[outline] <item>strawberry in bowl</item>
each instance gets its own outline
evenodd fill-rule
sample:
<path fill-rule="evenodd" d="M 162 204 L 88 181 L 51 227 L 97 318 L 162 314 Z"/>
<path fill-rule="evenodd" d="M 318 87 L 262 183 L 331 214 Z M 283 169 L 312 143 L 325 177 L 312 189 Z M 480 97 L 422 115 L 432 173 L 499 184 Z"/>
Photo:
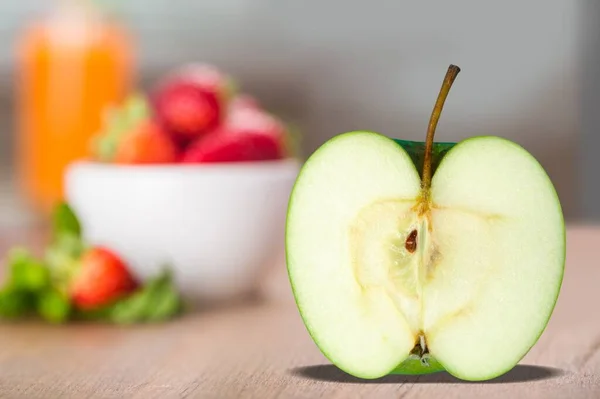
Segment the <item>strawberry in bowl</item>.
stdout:
<path fill-rule="evenodd" d="M 218 301 L 245 295 L 255 289 L 264 269 L 283 256 L 287 202 L 300 165 L 292 148 L 290 129 L 280 118 L 268 111 L 251 95 L 233 92 L 230 77 L 213 67 L 193 63 L 169 73 L 146 97 L 138 92 L 109 114 L 104 127 L 94 142 L 92 159 L 72 163 L 65 174 L 65 193 L 68 202 L 80 217 L 85 237 L 91 244 L 111 248 L 121 255 L 134 274 L 143 280 L 156 274 L 160 264 L 171 264 L 175 283 L 184 296 L 193 300 Z"/>
<path fill-rule="evenodd" d="M 263 108 L 256 98 L 244 93 L 235 93 L 233 81 L 230 77 L 213 66 L 202 64 L 191 64 L 175 70 L 163 78 L 148 97 L 135 93 L 119 108 L 114 109 L 109 113 L 103 130 L 94 141 L 93 154 L 95 159 L 106 163 L 121 164 L 174 164 L 225 163 L 269 161 L 295 157 L 297 150 L 290 144 L 295 141 L 289 128 L 283 121 Z"/>
<path fill-rule="evenodd" d="M 206 136 L 199 139 L 187 148 L 183 156 L 183 162 L 188 163 L 219 162 L 241 162 L 274 160 L 286 157 L 286 128 L 281 121 L 259 108 L 244 105 L 231 110 L 223 126 Z"/>
<path fill-rule="evenodd" d="M 230 79 L 224 74 L 213 66 L 201 64 L 191 64 L 172 72 L 158 85 L 152 96 L 153 109 L 158 120 L 171 135 L 176 142 L 185 144 L 204 135 L 218 127 L 226 114 L 226 109 L 231 87 Z"/>

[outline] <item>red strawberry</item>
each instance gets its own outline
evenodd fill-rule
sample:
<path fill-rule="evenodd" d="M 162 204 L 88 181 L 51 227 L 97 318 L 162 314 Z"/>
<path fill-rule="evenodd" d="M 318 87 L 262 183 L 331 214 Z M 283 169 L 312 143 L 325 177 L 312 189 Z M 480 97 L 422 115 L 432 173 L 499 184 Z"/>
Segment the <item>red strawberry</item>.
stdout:
<path fill-rule="evenodd" d="M 173 136 L 178 141 L 185 142 L 196 138 L 216 127 L 219 123 L 221 118 L 222 108 L 216 95 L 212 93 L 203 91 L 195 87 L 193 84 L 182 82 L 175 85 L 162 89 L 157 96 L 155 103 L 155 112 L 162 124 Z"/>
<path fill-rule="evenodd" d="M 257 108 L 244 107 L 240 107 L 231 111 L 225 123 L 226 126 L 231 129 L 240 132 L 258 132 L 271 135 L 278 137 L 282 137 L 285 135 L 286 131 L 284 124 L 279 120 L 273 116 L 262 110 Z"/>
<path fill-rule="evenodd" d="M 206 91 L 211 92 L 220 96 L 222 100 L 227 101 L 229 96 L 232 95 L 232 83 L 231 79 L 214 66 L 206 64 L 199 64 L 194 63 L 185 65 L 172 73 L 169 78 L 175 80 L 180 79 L 191 82 Z"/>
<path fill-rule="evenodd" d="M 154 95 L 154 112 L 161 123 L 177 142 L 184 144 L 199 137 L 216 128 L 224 116 L 228 89 L 228 79 L 212 66 L 191 64 L 184 67 L 170 74 L 157 89 Z"/>
<path fill-rule="evenodd" d="M 256 161 L 280 159 L 286 156 L 286 129 L 282 122 L 273 116 L 258 108 L 254 108 L 243 104 L 231 109 L 227 119 L 222 127 L 195 142 L 183 154 L 183 163 L 226 162 L 235 162 Z"/>
<path fill-rule="evenodd" d="M 251 109 L 256 110 L 260 110 L 261 107 L 258 101 L 253 97 L 249 95 L 245 94 L 240 94 L 232 99 L 229 105 L 229 112 L 234 113 L 239 110 Z"/>
<path fill-rule="evenodd" d="M 158 124 L 152 121 L 144 121 L 137 126 L 134 130 L 124 135 L 120 140 L 117 146 L 115 154 L 114 162 L 121 164 L 145 164 L 172 163 L 177 161 L 178 157 L 178 150 L 176 146 L 169 137 Z"/>
<path fill-rule="evenodd" d="M 80 261 L 80 269 L 75 275 L 70 284 L 70 294 L 74 304 L 80 309 L 89 310 L 101 307 L 109 304 L 130 293 L 136 289 L 138 285 L 136 281 L 127 268 L 125 264 L 116 254 L 105 248 L 101 247 L 95 247 L 85 253 Z"/>
<path fill-rule="evenodd" d="M 258 131 L 238 131 L 224 127 L 192 143 L 184 153 L 182 162 L 187 163 L 205 163 L 259 161 L 281 159 L 283 156 L 283 146 L 280 137 L 272 134 Z"/>

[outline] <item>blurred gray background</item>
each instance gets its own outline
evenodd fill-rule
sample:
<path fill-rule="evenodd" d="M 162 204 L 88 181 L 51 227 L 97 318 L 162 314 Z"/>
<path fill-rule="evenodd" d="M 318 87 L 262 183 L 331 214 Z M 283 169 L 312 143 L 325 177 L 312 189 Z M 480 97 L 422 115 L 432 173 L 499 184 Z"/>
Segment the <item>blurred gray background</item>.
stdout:
<path fill-rule="evenodd" d="M 255 95 L 274 111 L 298 123 L 305 135 L 304 150 L 308 154 L 329 137 L 349 130 L 366 129 L 408 139 L 422 139 L 439 86 L 449 63 L 455 63 L 463 69 L 449 98 L 438 131 L 438 140 L 455 141 L 474 135 L 500 135 L 521 143 L 538 158 L 555 182 L 568 220 L 600 218 L 596 204 L 600 199 L 596 175 L 600 162 L 590 145 L 600 146 L 600 137 L 581 124 L 600 118 L 592 103 L 582 106 L 582 94 L 590 90 L 589 75 L 596 75 L 583 67 L 582 59 L 592 64 L 589 48 L 599 55 L 600 41 L 593 41 L 599 6 L 592 1 L 542 0 L 490 2 L 472 1 L 393 1 L 307 0 L 303 1 L 257 0 L 122 0 L 119 9 L 138 37 L 141 86 L 146 86 L 169 68 L 188 61 L 205 61 L 213 63 L 234 75 L 245 90 Z M 4 193 L 0 198 L 1 220 L 7 223 L 15 217 L 19 202 L 11 190 L 12 163 L 13 48 L 20 29 L 25 22 L 48 7 L 50 0 L 20 0 L 0 3 L 0 156 Z"/>
<path fill-rule="evenodd" d="M 578 141 L 579 149 L 578 177 L 581 181 L 580 185 L 581 189 L 580 216 L 586 220 L 596 222 L 600 221 L 600 134 L 598 127 L 600 123 L 600 77 L 599 73 L 600 57 L 600 2 L 589 0 L 583 4 L 581 16 L 581 58 L 581 107 L 580 111 L 581 121 L 581 137 Z"/>

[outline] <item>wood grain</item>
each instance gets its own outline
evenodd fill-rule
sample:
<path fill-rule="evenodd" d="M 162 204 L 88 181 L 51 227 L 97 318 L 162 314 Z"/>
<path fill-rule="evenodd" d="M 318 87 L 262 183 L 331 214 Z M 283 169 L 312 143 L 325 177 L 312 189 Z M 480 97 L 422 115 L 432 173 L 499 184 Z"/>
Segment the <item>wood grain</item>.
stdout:
<path fill-rule="evenodd" d="M 0 326 L 0 398 L 238 398 L 421 398 L 572 398 L 600 398 L 600 228 L 572 227 L 568 230 L 567 269 L 560 298 L 549 326 L 538 343 L 517 368 L 499 379 L 485 383 L 463 383 L 444 373 L 419 377 L 392 376 L 373 381 L 361 381 L 338 371 L 320 354 L 303 327 L 290 295 L 283 267 L 276 269 L 265 284 L 265 302 L 240 304 L 234 307 L 200 311 L 165 325 L 123 328 L 107 326 L 78 325 L 66 327 L 56 327 L 32 323 Z M 2 249 L 25 237 L 13 235 L 2 239 Z"/>

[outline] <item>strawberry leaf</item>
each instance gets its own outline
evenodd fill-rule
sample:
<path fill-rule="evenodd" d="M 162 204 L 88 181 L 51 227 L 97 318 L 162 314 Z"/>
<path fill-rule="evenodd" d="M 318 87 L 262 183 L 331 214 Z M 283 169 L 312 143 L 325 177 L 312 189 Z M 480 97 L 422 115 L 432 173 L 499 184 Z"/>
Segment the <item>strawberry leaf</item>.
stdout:
<path fill-rule="evenodd" d="M 72 235 L 79 238 L 82 232 L 81 225 L 76 215 L 69 205 L 63 202 L 55 207 L 52 216 L 53 235 L 55 238 L 64 235 Z"/>
<path fill-rule="evenodd" d="M 9 287 L 6 287 L 0 291 L 0 318 L 7 319 L 16 319 L 25 316 L 31 312 L 33 303 L 33 299 L 32 294 Z"/>
<path fill-rule="evenodd" d="M 118 146 L 122 138 L 136 126 L 143 121 L 149 119 L 151 112 L 147 99 L 141 93 L 135 93 L 128 98 L 120 107 L 113 107 L 108 109 L 105 114 L 102 130 L 93 138 L 91 142 L 92 146 L 91 151 L 95 159 L 105 162 L 112 162 Z"/>
<path fill-rule="evenodd" d="M 46 288 L 50 283 L 50 277 L 48 269 L 42 262 L 35 258 L 25 249 L 18 248 L 11 251 L 8 257 L 8 269 L 10 274 L 7 283 L 7 285 L 16 291 L 31 292 L 36 292 Z"/>
<path fill-rule="evenodd" d="M 159 276 L 154 285 L 152 300 L 151 305 L 147 308 L 146 317 L 148 321 L 161 321 L 170 318 L 174 315 L 178 314 L 182 307 L 182 302 L 176 287 L 172 280 L 172 273 L 167 269 L 163 274 Z"/>
<path fill-rule="evenodd" d="M 43 291 L 37 296 L 36 307 L 37 313 L 44 319 L 52 323 L 63 323 L 68 320 L 71 312 L 71 304 L 68 297 L 62 292 L 54 288 L 50 288 Z"/>
<path fill-rule="evenodd" d="M 66 292 L 73 277 L 79 269 L 81 256 L 87 248 L 84 242 L 79 238 L 69 234 L 64 234 L 55 239 L 48 247 L 45 252 L 45 262 L 50 272 L 52 286 L 62 292 Z"/>
<path fill-rule="evenodd" d="M 222 95 L 222 99 L 225 103 L 229 103 L 237 94 L 239 91 L 239 86 L 237 82 L 237 81 L 230 77 L 226 77 L 225 79 L 223 92 Z"/>
<path fill-rule="evenodd" d="M 49 270 L 53 287 L 60 291 L 65 292 L 72 277 L 79 267 L 79 260 L 85 250 L 87 249 L 82 235 L 82 228 L 77 216 L 70 206 L 66 203 L 60 203 L 54 210 L 52 220 L 52 241 L 46 249 L 44 259 L 45 263 Z"/>
<path fill-rule="evenodd" d="M 0 317 L 5 318 L 17 318 L 26 316 L 35 311 L 35 306 L 36 296 L 42 291 L 46 289 L 50 286 L 50 277 L 49 272 L 45 265 L 39 260 L 34 257 L 25 249 L 17 248 L 10 252 L 7 258 L 6 267 L 8 274 L 4 287 L 0 291 Z"/>
<path fill-rule="evenodd" d="M 147 306 L 149 294 L 147 290 L 143 290 L 133 294 L 129 297 L 118 302 L 107 312 L 107 316 L 110 321 L 117 324 L 133 324 L 144 321 L 144 317 Z"/>
<path fill-rule="evenodd" d="M 118 324 L 130 324 L 146 322 L 158 322 L 167 320 L 177 315 L 182 309 L 182 301 L 174 284 L 171 271 L 166 268 L 162 273 L 150 280 L 140 289 L 128 297 L 120 301 L 113 305 L 109 312 L 109 320 Z"/>
<path fill-rule="evenodd" d="M 293 157 L 298 159 L 302 159 L 302 149 L 301 151 L 303 137 L 299 128 L 295 124 L 289 123 L 286 126 L 286 132 L 284 138 L 284 143 L 286 150 L 288 156 Z"/>

